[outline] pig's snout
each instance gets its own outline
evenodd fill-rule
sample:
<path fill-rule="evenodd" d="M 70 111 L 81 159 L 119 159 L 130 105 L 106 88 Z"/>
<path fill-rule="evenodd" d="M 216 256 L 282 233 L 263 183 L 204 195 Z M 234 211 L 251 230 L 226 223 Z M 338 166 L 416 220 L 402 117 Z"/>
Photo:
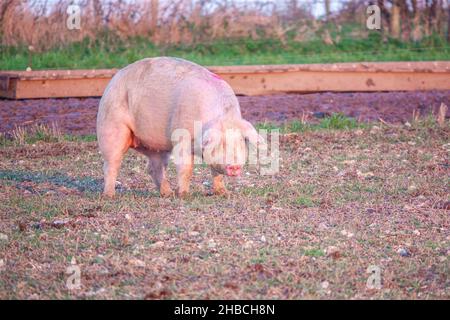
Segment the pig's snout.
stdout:
<path fill-rule="evenodd" d="M 229 176 L 240 176 L 241 174 L 241 166 L 239 165 L 227 165 L 226 168 L 226 174 Z"/>

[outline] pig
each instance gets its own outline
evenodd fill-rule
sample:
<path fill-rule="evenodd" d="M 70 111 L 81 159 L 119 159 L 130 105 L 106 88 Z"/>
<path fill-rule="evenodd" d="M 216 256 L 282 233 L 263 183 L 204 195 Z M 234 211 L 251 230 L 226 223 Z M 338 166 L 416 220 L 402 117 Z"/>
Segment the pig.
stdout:
<path fill-rule="evenodd" d="M 212 187 L 214 194 L 223 195 L 227 194 L 223 176 L 240 176 L 245 161 L 248 144 L 256 146 L 264 140 L 250 123 L 242 118 L 239 103 L 231 87 L 218 76 L 202 66 L 183 59 L 168 57 L 154 57 L 140 60 L 118 71 L 106 88 L 99 104 L 96 128 L 99 148 L 104 161 L 103 169 L 104 177 L 104 195 L 112 197 L 115 193 L 115 183 L 123 156 L 131 147 L 148 157 L 148 171 L 162 197 L 172 196 L 173 192 L 168 181 L 166 171 L 171 153 L 176 145 L 172 134 L 178 130 L 188 134 L 189 139 L 201 142 L 197 148 L 191 146 L 183 160 L 176 163 L 177 181 L 176 195 L 182 198 L 188 196 L 194 163 L 194 156 L 202 157 L 211 168 L 212 178 Z M 225 157 L 230 148 L 234 148 L 236 156 Z M 201 130 L 195 130 L 195 123 L 200 124 Z M 226 135 L 230 130 L 238 134 Z"/>

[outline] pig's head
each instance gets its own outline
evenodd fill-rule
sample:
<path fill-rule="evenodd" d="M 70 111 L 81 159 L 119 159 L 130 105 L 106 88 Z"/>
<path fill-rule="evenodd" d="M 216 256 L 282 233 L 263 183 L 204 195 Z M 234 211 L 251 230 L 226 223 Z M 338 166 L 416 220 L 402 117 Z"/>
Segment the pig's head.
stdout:
<path fill-rule="evenodd" d="M 231 125 L 225 125 L 219 122 L 210 127 L 203 133 L 202 144 L 203 158 L 207 164 L 211 166 L 213 170 L 219 173 L 234 177 L 241 175 L 242 169 L 245 163 L 247 155 L 247 145 L 251 144 L 256 147 L 258 143 L 265 143 L 263 138 L 259 136 L 255 128 L 247 121 L 240 119 Z"/>

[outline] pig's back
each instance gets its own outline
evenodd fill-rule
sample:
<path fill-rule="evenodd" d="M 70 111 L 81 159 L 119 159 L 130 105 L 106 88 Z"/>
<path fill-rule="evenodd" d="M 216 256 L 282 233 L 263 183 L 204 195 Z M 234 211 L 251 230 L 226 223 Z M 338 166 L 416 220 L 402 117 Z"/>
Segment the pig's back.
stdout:
<path fill-rule="evenodd" d="M 140 108 L 142 103 L 161 101 L 161 105 L 168 106 L 166 105 L 174 102 L 182 92 L 185 93 L 183 89 L 188 87 L 190 95 L 203 96 L 206 98 L 234 95 L 232 90 L 227 83 L 204 67 L 183 59 L 167 57 L 157 57 L 144 59 L 130 65 L 123 70 L 129 102 L 131 108 Z"/>
<path fill-rule="evenodd" d="M 129 107 L 136 126 L 137 134 L 148 131 L 150 123 L 152 130 L 165 133 L 166 139 L 170 137 L 172 131 L 177 128 L 192 129 L 194 121 L 200 121 L 204 123 L 219 117 L 231 109 L 240 116 L 239 106 L 232 90 L 226 82 L 222 80 L 205 68 L 185 60 L 174 58 L 162 57 L 141 60 L 130 66 L 127 76 L 127 87 Z"/>
<path fill-rule="evenodd" d="M 119 71 L 113 79 L 107 89 L 110 93 L 119 92 L 121 96 L 113 94 L 109 95 L 116 99 L 126 101 L 128 125 L 138 139 L 149 147 L 159 149 L 171 149 L 170 139 L 172 131 L 177 128 L 188 129 L 192 134 L 194 121 L 207 122 L 221 117 L 228 113 L 232 116 L 240 117 L 239 105 L 233 92 L 227 83 L 205 68 L 191 62 L 182 59 L 165 57 L 143 59 L 132 64 Z M 115 105 L 113 102 L 108 105 Z"/>

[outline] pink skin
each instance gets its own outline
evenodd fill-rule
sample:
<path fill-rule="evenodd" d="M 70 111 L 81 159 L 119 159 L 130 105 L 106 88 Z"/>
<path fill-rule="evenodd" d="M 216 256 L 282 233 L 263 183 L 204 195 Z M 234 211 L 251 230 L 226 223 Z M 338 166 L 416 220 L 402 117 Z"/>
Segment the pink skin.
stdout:
<path fill-rule="evenodd" d="M 211 75 L 215 78 L 221 80 L 223 80 L 221 77 L 216 74 L 211 72 Z"/>
<path fill-rule="evenodd" d="M 240 165 L 228 165 L 225 167 L 227 176 L 236 177 L 241 175 L 242 169 Z"/>
<path fill-rule="evenodd" d="M 167 168 L 170 155 L 174 146 L 171 136 L 175 129 L 185 129 L 193 138 L 196 134 L 194 125 L 196 121 L 206 128 L 215 128 L 217 133 L 215 138 L 222 142 L 226 129 L 235 129 L 241 131 L 242 138 L 248 139 L 249 143 L 256 146 L 261 139 L 253 126 L 242 118 L 238 101 L 231 87 L 217 75 L 200 66 L 186 60 L 163 57 L 157 57 L 138 61 L 120 70 L 109 83 L 100 102 L 97 117 L 97 135 L 99 147 L 104 161 L 104 174 L 105 184 L 103 193 L 107 196 L 114 196 L 116 180 L 123 157 L 130 147 L 146 155 L 149 161 L 149 172 L 162 197 L 173 195 L 167 176 Z M 209 163 L 213 180 L 213 193 L 220 195 L 228 194 L 224 182 L 224 175 L 236 177 L 242 173 L 242 164 L 225 165 Z M 181 198 L 188 194 L 194 165 L 194 153 L 186 163 L 177 166 L 177 193 Z"/>

